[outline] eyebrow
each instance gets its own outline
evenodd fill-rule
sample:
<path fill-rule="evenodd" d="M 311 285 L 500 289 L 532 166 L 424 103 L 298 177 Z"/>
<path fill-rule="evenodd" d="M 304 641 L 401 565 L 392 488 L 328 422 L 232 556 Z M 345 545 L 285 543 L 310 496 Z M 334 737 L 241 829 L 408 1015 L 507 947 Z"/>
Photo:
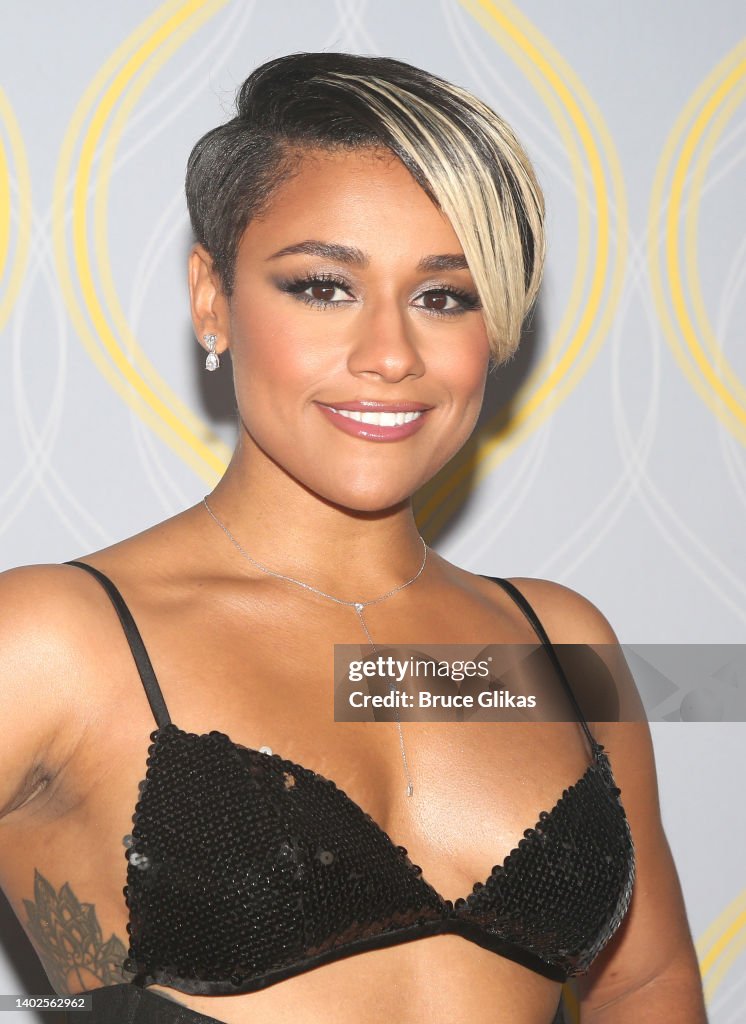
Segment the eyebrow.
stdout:
<path fill-rule="evenodd" d="M 338 261 L 364 269 L 370 265 L 369 256 L 358 248 L 340 244 L 308 239 L 282 248 L 268 257 L 268 261 L 277 259 L 287 255 L 296 254 L 314 255 Z M 442 254 L 425 256 L 418 262 L 416 270 L 423 272 L 469 269 L 465 254 Z"/>

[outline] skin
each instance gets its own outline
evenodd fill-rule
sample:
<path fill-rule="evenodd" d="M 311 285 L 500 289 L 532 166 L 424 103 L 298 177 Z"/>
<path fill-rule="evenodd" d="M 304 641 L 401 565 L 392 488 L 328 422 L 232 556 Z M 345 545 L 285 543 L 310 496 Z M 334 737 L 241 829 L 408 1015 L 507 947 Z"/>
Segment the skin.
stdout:
<path fill-rule="evenodd" d="M 252 557 L 346 600 L 368 600 L 412 577 L 423 555 L 409 499 L 467 441 L 480 410 L 490 353 L 480 310 L 438 317 L 446 287 L 474 290 L 468 268 L 429 273 L 416 269 L 424 256 L 463 253 L 453 229 L 398 162 L 385 153 L 309 154 L 262 218 L 249 225 L 240 245 L 233 298 L 225 298 L 207 252 L 196 245 L 188 263 L 195 336 L 216 333 L 219 353 L 231 348 L 241 429 L 232 460 L 209 502 Z M 175 724 L 191 732 L 220 730 L 248 746 L 264 745 L 334 781 L 401 845 L 446 900 L 464 896 L 588 767 L 589 751 L 578 724 L 470 723 L 416 723 L 404 729 L 408 758 L 415 775 L 416 798 L 405 797 L 397 730 L 376 723 L 334 723 L 329 713 L 328 643 L 360 643 L 360 626 L 352 611 L 259 572 L 229 543 L 200 503 L 132 538 L 81 558 L 116 580 L 140 628 Z M 0 575 L 0 654 L 5 669 L 2 705 L 8 743 L 0 773 L 0 881 L 61 995 L 112 983 L 112 963 L 127 941 L 123 849 L 154 723 L 115 614 L 99 584 L 74 566 L 25 566 Z M 516 579 L 556 644 L 603 644 L 627 724 L 590 723 L 596 738 L 608 748 L 636 845 L 638 877 L 628 918 L 581 985 L 583 1024 L 676 1020 L 684 1024 L 704 1022 L 697 968 L 677 878 L 660 821 L 652 747 L 633 684 L 608 621 L 585 597 L 551 581 Z M 549 1024 L 561 992 L 558 984 L 451 934 L 342 959 L 244 997 L 197 997 L 156 985 L 151 991 L 229 1024 L 332 1024 L 469 1020 L 473 1024 Z M 536 637 L 520 611 L 500 588 L 431 554 L 419 581 L 365 612 L 371 634 L 388 642 L 533 643 Z M 423 429 L 403 442 L 382 443 L 345 435 L 325 419 L 317 405 L 358 399 L 417 400 L 430 406 Z M 344 277 L 344 290 L 310 292 L 335 304 L 311 305 L 279 288 L 278 281 L 322 271 Z M 303 252 L 272 258 L 278 250 L 310 238 L 355 247 L 368 255 L 365 268 Z"/>

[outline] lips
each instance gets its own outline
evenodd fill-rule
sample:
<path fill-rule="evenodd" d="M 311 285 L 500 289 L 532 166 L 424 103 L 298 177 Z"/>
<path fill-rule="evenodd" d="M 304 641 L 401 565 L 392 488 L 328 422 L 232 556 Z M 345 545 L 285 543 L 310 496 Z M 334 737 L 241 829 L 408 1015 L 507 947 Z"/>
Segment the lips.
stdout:
<path fill-rule="evenodd" d="M 390 441 L 402 439 L 412 435 L 420 429 L 431 407 L 415 402 L 384 403 L 371 401 L 358 401 L 332 404 L 316 403 L 323 415 L 339 429 L 348 434 L 369 440 L 380 441 Z"/>

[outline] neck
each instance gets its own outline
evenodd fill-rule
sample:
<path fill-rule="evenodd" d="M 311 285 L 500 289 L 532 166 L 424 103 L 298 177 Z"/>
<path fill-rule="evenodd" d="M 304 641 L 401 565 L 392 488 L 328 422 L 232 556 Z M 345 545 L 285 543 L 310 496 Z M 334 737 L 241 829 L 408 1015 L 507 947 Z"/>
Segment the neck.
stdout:
<path fill-rule="evenodd" d="M 211 511 L 250 557 L 266 569 L 308 585 L 344 601 L 370 601 L 413 578 L 422 565 L 426 550 L 418 531 L 409 499 L 383 511 L 363 512 L 343 508 L 319 497 L 283 474 L 265 475 L 261 482 L 234 458 L 227 472 L 207 498 Z M 213 520 L 203 503 L 200 511 L 204 516 L 205 544 L 220 557 L 220 563 L 243 576 L 260 577 L 267 574 L 244 556 Z"/>

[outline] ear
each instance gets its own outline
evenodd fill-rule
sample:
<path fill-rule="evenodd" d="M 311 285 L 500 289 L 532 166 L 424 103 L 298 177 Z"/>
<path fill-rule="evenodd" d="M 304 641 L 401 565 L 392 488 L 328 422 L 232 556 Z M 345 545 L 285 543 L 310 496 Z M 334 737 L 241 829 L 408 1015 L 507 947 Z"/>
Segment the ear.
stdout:
<path fill-rule="evenodd" d="M 188 260 L 188 280 L 192 320 L 197 338 L 202 347 L 206 349 L 203 337 L 207 334 L 217 335 L 216 352 L 221 355 L 230 345 L 230 324 L 228 300 L 223 293 L 222 286 L 210 255 L 203 245 L 196 243 L 191 249 Z"/>

